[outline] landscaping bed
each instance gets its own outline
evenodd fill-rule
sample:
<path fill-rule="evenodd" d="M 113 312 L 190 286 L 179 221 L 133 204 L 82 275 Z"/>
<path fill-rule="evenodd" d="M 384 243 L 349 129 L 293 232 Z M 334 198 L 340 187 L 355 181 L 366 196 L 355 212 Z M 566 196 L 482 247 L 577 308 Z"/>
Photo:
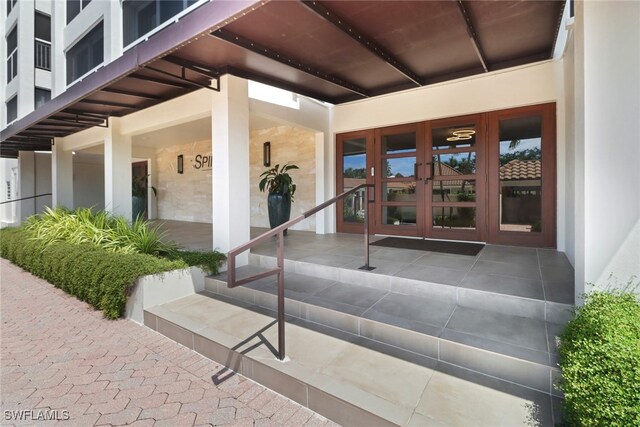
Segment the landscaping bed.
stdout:
<path fill-rule="evenodd" d="M 585 305 L 577 310 L 576 316 L 568 325 L 561 337 L 560 348 L 560 363 L 563 379 L 559 385 L 565 396 L 564 413 L 565 424 L 574 426 L 640 426 L 640 304 L 635 293 L 614 293 L 596 292 L 587 296 Z"/>
<path fill-rule="evenodd" d="M 48 210 L 45 214 L 31 217 L 23 227 L 0 229 L 0 256 L 82 300 L 103 311 L 107 318 L 118 318 L 124 314 L 128 296 L 139 277 L 160 274 L 175 270 L 183 270 L 191 266 L 201 267 L 207 274 L 216 274 L 226 257 L 218 252 L 194 252 L 181 250 L 175 244 L 163 242 L 161 233 L 139 220 L 130 226 L 124 219 L 110 216 L 102 212 L 95 214 L 86 208 L 73 211 L 57 209 Z"/>

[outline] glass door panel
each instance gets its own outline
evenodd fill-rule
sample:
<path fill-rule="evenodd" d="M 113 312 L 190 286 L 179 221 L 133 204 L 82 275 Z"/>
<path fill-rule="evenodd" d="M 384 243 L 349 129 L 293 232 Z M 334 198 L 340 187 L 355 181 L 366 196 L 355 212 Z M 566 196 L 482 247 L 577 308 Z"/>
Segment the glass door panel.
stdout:
<path fill-rule="evenodd" d="M 380 129 L 376 131 L 376 172 L 375 176 L 376 190 L 376 224 L 374 229 L 375 233 L 416 236 L 423 232 L 422 218 L 424 214 L 420 207 L 424 198 L 424 191 L 423 182 L 419 175 L 423 150 L 423 127 L 419 124 L 412 124 Z"/>
<path fill-rule="evenodd" d="M 373 145 L 373 131 L 364 131 L 338 135 L 337 142 L 338 165 L 337 176 L 337 194 L 347 191 L 363 183 L 371 182 L 370 170 L 372 166 L 372 156 L 370 151 Z M 362 232 L 365 214 L 366 190 L 362 189 L 355 193 L 348 196 L 343 200 L 337 203 L 338 232 Z"/>
<path fill-rule="evenodd" d="M 484 204 L 482 199 L 484 178 L 482 174 L 486 168 L 482 165 L 485 136 L 480 115 L 431 122 L 430 139 L 427 149 L 428 153 L 427 190 L 428 195 L 426 210 L 429 218 L 427 237 L 467 240 L 483 240 L 484 229 L 476 224 L 482 224 Z"/>
<path fill-rule="evenodd" d="M 541 116 L 528 116 L 499 121 L 499 179 L 500 209 L 499 219 L 500 231 L 511 231 L 539 233 L 542 229 L 542 123 Z"/>
<path fill-rule="evenodd" d="M 488 223 L 490 243 L 546 247 L 555 247 L 556 230 L 555 201 L 556 182 L 555 177 L 555 104 L 553 103 L 488 113 L 489 128 L 489 218 Z"/>

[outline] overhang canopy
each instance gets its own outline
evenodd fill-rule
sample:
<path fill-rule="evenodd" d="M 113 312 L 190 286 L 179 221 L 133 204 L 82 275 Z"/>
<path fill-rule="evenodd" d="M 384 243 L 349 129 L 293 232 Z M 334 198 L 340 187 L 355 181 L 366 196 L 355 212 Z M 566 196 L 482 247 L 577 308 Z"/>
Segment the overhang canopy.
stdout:
<path fill-rule="evenodd" d="M 563 1 L 340 1 L 214 1 L 207 3 L 72 86 L 37 110 L 7 127 L 1 132 L 0 153 L 1 157 L 16 157 L 19 150 L 41 150 L 48 147 L 54 137 L 63 137 L 93 126 L 106 126 L 108 116 L 120 117 L 204 87 L 215 89 L 220 76 L 227 73 L 268 84 L 334 104 L 342 103 L 551 58 L 564 6 Z"/>

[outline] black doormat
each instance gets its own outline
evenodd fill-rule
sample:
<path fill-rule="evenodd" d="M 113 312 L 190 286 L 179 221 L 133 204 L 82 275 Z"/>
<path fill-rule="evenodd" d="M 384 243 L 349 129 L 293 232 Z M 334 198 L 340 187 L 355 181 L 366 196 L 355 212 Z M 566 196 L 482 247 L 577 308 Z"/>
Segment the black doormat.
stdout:
<path fill-rule="evenodd" d="M 387 237 L 370 244 L 373 246 L 418 250 L 438 252 L 451 254 L 475 256 L 483 249 L 485 245 L 480 243 L 454 242 L 447 241 L 429 240 L 416 239 L 392 237 Z"/>

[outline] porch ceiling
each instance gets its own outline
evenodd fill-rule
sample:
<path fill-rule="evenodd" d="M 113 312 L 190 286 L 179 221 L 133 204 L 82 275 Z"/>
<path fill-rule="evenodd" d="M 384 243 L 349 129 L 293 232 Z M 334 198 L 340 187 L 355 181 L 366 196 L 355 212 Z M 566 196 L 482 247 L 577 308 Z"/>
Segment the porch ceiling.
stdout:
<path fill-rule="evenodd" d="M 78 83 L 37 110 L 2 130 L 0 142 L 0 156 L 15 157 L 19 150 L 41 150 L 55 137 L 63 137 L 93 126 L 106 126 L 108 117 L 120 117 L 204 87 L 227 73 L 265 83 L 324 101 L 337 104 L 551 58 L 564 5 L 564 1 L 307 1 L 246 1 L 207 3 Z"/>

